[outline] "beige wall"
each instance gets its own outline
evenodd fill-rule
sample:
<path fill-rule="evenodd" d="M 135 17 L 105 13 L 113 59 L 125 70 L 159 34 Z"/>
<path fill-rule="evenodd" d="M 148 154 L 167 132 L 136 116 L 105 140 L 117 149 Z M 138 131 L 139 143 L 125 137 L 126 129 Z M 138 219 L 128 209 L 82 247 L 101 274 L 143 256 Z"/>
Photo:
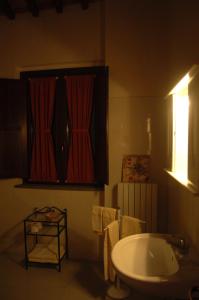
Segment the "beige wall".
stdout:
<path fill-rule="evenodd" d="M 165 136 L 166 116 L 165 103 L 163 98 L 181 75 L 196 60 L 199 50 L 195 45 L 197 41 L 198 29 L 195 10 L 188 20 L 185 17 L 186 7 L 181 10 L 171 7 L 168 1 L 157 1 L 143 0 L 138 1 L 126 0 L 117 1 L 113 0 L 107 0 L 103 3 L 91 4 L 88 10 L 84 11 L 77 5 L 65 9 L 63 14 L 57 14 L 53 11 L 41 12 L 39 18 L 34 18 L 27 14 L 18 15 L 14 22 L 0 16 L 0 34 L 1 38 L 0 49 L 1 56 L 0 65 L 0 77 L 17 77 L 20 70 L 94 65 L 105 63 L 110 67 L 109 98 L 109 164 L 110 196 L 113 200 L 116 196 L 115 189 L 116 185 L 121 179 L 121 173 L 122 155 L 127 154 L 145 154 L 148 146 L 146 130 L 146 119 L 150 116 L 152 124 L 152 161 L 151 178 L 159 184 L 158 207 L 158 222 L 160 231 L 165 231 L 167 227 L 167 178 L 163 171 L 166 147 Z M 3 236 L 1 246 L 13 248 L 13 242 L 22 241 L 22 237 L 18 236 L 18 228 L 22 229 L 21 224 L 22 219 L 36 206 L 55 205 L 68 208 L 69 242 L 71 256 L 78 258 L 97 259 L 99 247 L 97 237 L 92 233 L 90 220 L 92 204 L 103 203 L 103 192 L 92 191 L 49 190 L 17 189 L 13 187 L 20 179 L 0 181 L 1 198 L 0 205 L 0 217 L 1 223 L 0 232 Z M 175 203 L 175 209 L 169 206 L 169 228 L 173 231 L 177 230 L 182 232 L 189 219 L 185 214 L 186 208 L 195 208 L 196 202 L 191 196 L 191 201 L 186 201 L 184 192 L 169 185 L 168 189 L 170 202 Z M 180 198 L 184 198 L 182 213 L 182 217 L 175 223 L 181 203 Z M 187 225 L 187 232 L 192 232 L 191 227 Z M 181 22 L 186 19 L 185 25 Z M 182 28 L 178 23 L 180 19 Z"/>
<path fill-rule="evenodd" d="M 180 78 L 188 71 L 193 64 L 198 64 L 199 50 L 199 26 L 197 14 L 199 6 L 197 1 L 189 1 L 189 3 L 185 1 L 175 1 L 177 3 L 172 11 L 172 29 L 169 47 L 171 62 L 171 70 L 173 86 L 177 83 Z M 198 224 L 199 214 L 199 197 L 195 196 L 189 191 L 173 179 L 168 177 L 168 205 L 169 209 L 168 228 L 170 232 L 181 234 L 187 236 L 191 243 L 196 246 L 199 251 L 199 228 Z"/>
<path fill-rule="evenodd" d="M 169 217 L 168 228 L 169 232 L 181 235 L 186 237 L 190 244 L 194 245 L 199 252 L 199 221 L 198 223 L 199 217 L 199 197 L 192 195 L 190 191 L 189 191 L 179 183 L 173 179 L 169 179 L 168 191 L 169 209 Z"/>
<path fill-rule="evenodd" d="M 143 96 L 163 96 L 167 91 L 166 86 L 169 76 L 169 63 L 168 65 L 169 55 L 167 49 L 169 33 L 168 9 L 166 4 L 160 4 L 156 1 L 129 1 L 131 0 L 120 1 L 108 0 L 106 3 L 106 59 L 110 67 L 110 95 L 114 97 L 134 96 L 132 97 Z"/>
<path fill-rule="evenodd" d="M 46 11 L 41 13 L 39 18 L 34 18 L 27 14 L 22 14 L 17 16 L 15 21 L 10 21 L 4 17 L 0 17 L 0 34 L 1 38 L 0 49 L 1 56 L 0 65 L 0 77 L 5 77 L 9 78 L 18 77 L 21 70 L 26 70 L 48 68 L 85 66 L 92 65 L 98 65 L 104 62 L 103 22 L 101 5 L 97 4 L 91 4 L 88 10 L 82 10 L 80 5 L 76 5 L 66 8 L 63 14 L 58 14 L 54 11 Z M 69 251 L 70 257 L 77 258 L 98 259 L 98 239 L 92 231 L 91 226 L 91 210 L 93 204 L 99 204 L 103 197 L 102 192 L 96 191 L 78 191 L 62 190 L 18 189 L 14 188 L 14 184 L 22 182 L 18 179 L 13 180 L 0 180 L 0 216 L 1 224 L 0 228 L 1 242 L 1 249 L 7 249 L 12 252 L 15 248 L 17 244 L 23 244 L 23 239 L 22 235 L 23 231 L 22 222 L 26 215 L 30 213 L 34 207 L 40 207 L 54 205 L 59 207 L 68 209 L 69 245 Z"/>
<path fill-rule="evenodd" d="M 149 116 L 151 118 L 152 132 L 152 150 L 151 177 L 153 181 L 158 183 L 159 194 L 158 197 L 158 209 L 159 215 L 158 222 L 159 230 L 164 232 L 167 228 L 167 207 L 165 185 L 165 176 L 163 169 L 165 158 L 165 143 L 164 134 L 165 130 L 164 126 L 160 127 L 166 117 L 162 113 L 163 97 L 166 92 L 169 79 L 169 56 L 166 49 L 169 35 L 167 14 L 151 1 L 149 6 L 149 1 L 133 1 L 129 0 L 121 1 L 107 0 L 105 14 L 106 18 L 106 62 L 110 68 L 109 103 L 109 148 L 110 184 L 112 187 L 121 180 L 121 175 L 122 157 L 126 154 L 147 154 L 148 144 L 148 138 L 146 130 L 146 121 Z M 116 198 L 116 192 L 113 187 L 113 198 Z M 144 2 L 147 3 L 147 10 L 143 6 Z"/>
<path fill-rule="evenodd" d="M 115 189 L 116 185 L 121 179 L 121 172 L 122 158 L 124 154 L 145 154 L 148 147 L 146 128 L 146 119 L 150 116 L 152 123 L 152 179 L 158 182 L 160 194 L 159 199 L 160 220 L 159 225 L 160 230 L 166 230 L 166 217 L 165 210 L 166 204 L 164 188 L 164 176 L 162 168 L 164 154 L 160 150 L 161 145 L 160 138 L 162 134 L 158 125 L 161 121 L 160 114 L 162 101 L 160 97 L 162 89 L 161 80 L 167 76 L 160 72 L 160 63 L 165 43 L 159 30 L 156 30 L 156 26 L 162 26 L 162 30 L 166 30 L 167 23 L 162 22 L 160 17 L 154 22 L 142 14 L 142 7 L 137 7 L 137 16 L 131 1 L 110 1 L 100 4 L 91 4 L 89 10 L 84 11 L 77 5 L 66 9 L 63 14 L 59 15 L 52 11 L 41 12 L 40 18 L 33 18 L 26 14 L 18 15 L 15 21 L 10 21 L 3 17 L 0 18 L 1 51 L 0 72 L 0 77 L 17 77 L 20 70 L 91 65 L 105 63 L 110 66 L 109 103 L 109 196 L 114 200 L 116 196 Z M 0 180 L 1 196 L 0 208 L 1 226 L 0 233 L 3 237 L 2 248 L 13 247 L 12 242 L 23 239 L 18 236 L 18 228 L 21 228 L 21 221 L 34 207 L 52 204 L 68 208 L 69 242 L 71 257 L 93 259 L 97 259 L 99 251 L 98 239 L 91 231 L 91 209 L 93 204 L 103 203 L 104 196 L 102 192 L 96 191 L 78 191 L 18 189 L 14 188 L 15 183 L 20 180 Z M 145 32 L 145 24 L 150 32 Z M 161 73 L 163 77 L 160 81 Z"/>
<path fill-rule="evenodd" d="M 90 218 L 93 204 L 99 204 L 99 199 L 103 195 L 94 191 L 83 191 L 85 192 L 78 191 L 56 190 L 22 189 L 16 188 L 13 186 L 21 182 L 17 179 L 13 180 L 0 180 L 1 199 L 0 206 L 1 230 L 0 235 L 2 235 L 0 250 L 6 250 L 13 253 L 15 248 L 20 250 L 23 243 L 23 226 L 22 221 L 35 207 L 54 206 L 61 208 L 67 208 L 68 212 L 68 226 L 69 248 L 69 254 L 71 258 L 84 258 L 96 260 L 99 250 L 98 240 L 91 230 L 91 223 Z"/>
<path fill-rule="evenodd" d="M 114 151 L 110 151 L 116 158 L 110 162 L 111 169 L 114 174 L 112 178 L 116 178 L 119 173 L 119 168 L 117 164 L 118 172 L 114 173 L 113 166 L 117 158 L 127 151 L 145 151 L 145 139 L 140 143 L 144 136 L 144 129 L 143 122 L 148 113 L 152 119 L 152 178 L 159 184 L 158 212 L 159 231 L 165 231 L 168 223 L 168 231 L 184 235 L 188 237 L 191 243 L 199 249 L 199 228 L 198 224 L 199 212 L 199 197 L 194 195 L 164 173 L 163 169 L 166 165 L 166 103 L 164 99 L 158 99 L 158 96 L 166 96 L 176 83 L 193 65 L 198 63 L 199 43 L 199 26 L 197 14 L 199 7 L 197 1 L 192 0 L 188 2 L 179 0 L 167 1 L 167 3 L 141 0 L 136 3 L 132 1 L 118 1 L 113 5 L 114 0 L 108 0 L 107 5 L 106 55 L 107 60 L 110 67 L 110 105 L 117 111 L 115 103 L 119 102 L 118 112 L 113 114 L 112 118 L 117 117 L 122 122 L 118 130 L 123 136 L 123 140 L 116 140 L 116 122 L 110 122 L 114 131 L 110 135 L 110 148 Z M 131 114 L 132 120 L 128 119 L 128 124 L 122 116 Z M 137 140 L 135 134 L 135 128 L 137 128 Z M 143 111 L 138 113 L 138 106 Z M 114 139 L 117 146 L 114 149 Z M 138 119 L 142 123 L 141 128 Z M 122 125 L 126 130 L 122 131 Z"/>
<path fill-rule="evenodd" d="M 34 18 L 28 14 L 18 14 L 15 21 L 11 21 L 0 16 L 1 27 L 0 31 L 1 37 L 1 41 L 0 50 L 3 55 L 0 64 L 0 76 L 11 77 L 15 75 L 22 69 L 29 69 L 48 68 L 78 65 L 98 64 L 105 59 L 102 46 L 102 41 L 103 37 L 101 33 L 103 27 L 101 13 L 101 7 L 97 4 L 92 4 L 88 10 L 83 11 L 79 5 L 74 5 L 66 9 L 63 14 L 58 14 L 53 10 L 41 12 L 39 18 Z"/>

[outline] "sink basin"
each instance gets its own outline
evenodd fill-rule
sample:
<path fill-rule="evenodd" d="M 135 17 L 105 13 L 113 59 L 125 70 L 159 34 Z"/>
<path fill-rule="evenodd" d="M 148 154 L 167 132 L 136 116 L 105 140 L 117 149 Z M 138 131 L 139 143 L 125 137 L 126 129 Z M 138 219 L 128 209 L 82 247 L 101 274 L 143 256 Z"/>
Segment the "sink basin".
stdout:
<path fill-rule="evenodd" d="M 113 265 L 119 277 L 130 286 L 147 294 L 152 294 L 161 297 L 187 297 L 187 294 L 190 287 L 198 282 L 199 278 L 199 267 L 190 265 L 187 260 L 184 266 L 183 261 L 179 261 L 176 257 L 174 249 L 168 241 L 168 235 L 164 235 L 148 233 L 143 233 L 141 234 L 132 235 L 122 239 L 114 246 L 111 256 Z"/>
<path fill-rule="evenodd" d="M 113 264 L 118 271 L 127 276 L 146 281 L 151 281 L 153 282 L 163 280 L 162 276 L 163 277 L 176 273 L 178 271 L 179 267 L 175 254 L 170 244 L 169 244 L 163 239 L 157 236 L 153 236 L 150 234 L 136 234 L 120 240 L 115 246 L 112 252 L 112 260 Z"/>

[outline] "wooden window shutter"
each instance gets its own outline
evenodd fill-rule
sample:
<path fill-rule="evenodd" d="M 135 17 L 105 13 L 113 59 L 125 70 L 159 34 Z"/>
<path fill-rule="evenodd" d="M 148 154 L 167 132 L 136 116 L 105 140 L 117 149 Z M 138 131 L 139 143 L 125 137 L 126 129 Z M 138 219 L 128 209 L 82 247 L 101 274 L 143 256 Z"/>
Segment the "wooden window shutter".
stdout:
<path fill-rule="evenodd" d="M 0 79 L 0 146 L 0 178 L 9 178 L 26 177 L 27 171 L 27 147 L 26 149 L 27 141 L 27 131 L 26 108 L 26 87 L 24 81 L 20 80 L 12 79 Z"/>

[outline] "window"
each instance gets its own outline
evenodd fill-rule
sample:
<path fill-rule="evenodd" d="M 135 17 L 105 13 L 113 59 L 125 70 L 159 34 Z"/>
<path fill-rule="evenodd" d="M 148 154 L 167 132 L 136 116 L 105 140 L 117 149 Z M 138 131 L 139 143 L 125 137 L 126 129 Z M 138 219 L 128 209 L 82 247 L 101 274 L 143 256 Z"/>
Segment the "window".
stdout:
<path fill-rule="evenodd" d="M 199 191 L 199 137 L 198 139 L 199 123 L 199 85 L 198 66 L 194 66 L 179 82 L 170 93 L 168 101 L 168 165 L 169 173 L 180 182 L 187 187 L 194 193 Z"/>
<path fill-rule="evenodd" d="M 184 183 L 187 184 L 188 178 L 188 137 L 189 115 L 189 100 L 188 91 L 189 75 L 187 74 L 176 86 L 172 91 L 173 117 L 173 124 L 172 141 L 173 139 L 172 148 L 172 171 L 177 178 Z"/>
<path fill-rule="evenodd" d="M 25 183 L 34 185 L 39 184 L 86 186 L 100 187 L 107 183 L 108 176 L 107 137 L 107 110 L 108 68 L 103 66 L 95 67 L 62 69 L 22 72 L 19 80 L 13 80 L 18 89 L 15 89 L 11 86 L 12 80 L 2 79 L 0 81 L 0 100 L 2 109 L 0 113 L 0 138 L 3 142 L 0 148 L 0 163 L 1 177 L 22 177 Z M 20 172 L 16 171 L 12 172 L 12 168 L 16 169 L 19 161 L 24 162 L 20 164 Z M 16 137 L 12 144 L 10 137 L 13 131 Z M 11 155 L 13 158 L 11 167 L 9 164 Z M 14 119 L 19 120 L 17 124 L 13 124 Z M 19 118 L 15 117 L 20 109 Z M 23 98 L 18 91 L 18 90 L 23 94 Z"/>

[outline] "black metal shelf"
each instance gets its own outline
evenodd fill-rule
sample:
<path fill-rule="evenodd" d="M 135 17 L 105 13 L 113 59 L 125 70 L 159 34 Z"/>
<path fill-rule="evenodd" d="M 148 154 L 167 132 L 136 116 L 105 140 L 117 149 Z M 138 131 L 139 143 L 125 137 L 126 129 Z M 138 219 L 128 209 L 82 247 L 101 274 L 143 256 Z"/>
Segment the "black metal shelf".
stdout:
<path fill-rule="evenodd" d="M 35 263 L 40 264 L 44 263 L 56 265 L 61 272 L 61 262 L 64 257 L 68 257 L 68 247 L 67 224 L 67 210 L 65 209 L 61 210 L 55 207 L 46 207 L 39 209 L 35 209 L 33 213 L 28 216 L 24 221 L 24 232 L 25 254 L 25 265 L 28 270 L 28 266 Z M 41 239 L 47 239 L 49 242 L 45 242 Z"/>
<path fill-rule="evenodd" d="M 56 237 L 58 232 L 59 232 L 59 235 L 65 228 L 66 230 L 66 226 L 64 225 L 59 225 L 59 230 L 56 225 L 46 225 L 41 228 L 43 229 L 41 229 L 37 232 L 36 233 L 32 232 L 31 232 L 30 228 L 28 231 L 27 229 L 26 235 L 36 236 L 37 234 L 37 236 Z"/>

